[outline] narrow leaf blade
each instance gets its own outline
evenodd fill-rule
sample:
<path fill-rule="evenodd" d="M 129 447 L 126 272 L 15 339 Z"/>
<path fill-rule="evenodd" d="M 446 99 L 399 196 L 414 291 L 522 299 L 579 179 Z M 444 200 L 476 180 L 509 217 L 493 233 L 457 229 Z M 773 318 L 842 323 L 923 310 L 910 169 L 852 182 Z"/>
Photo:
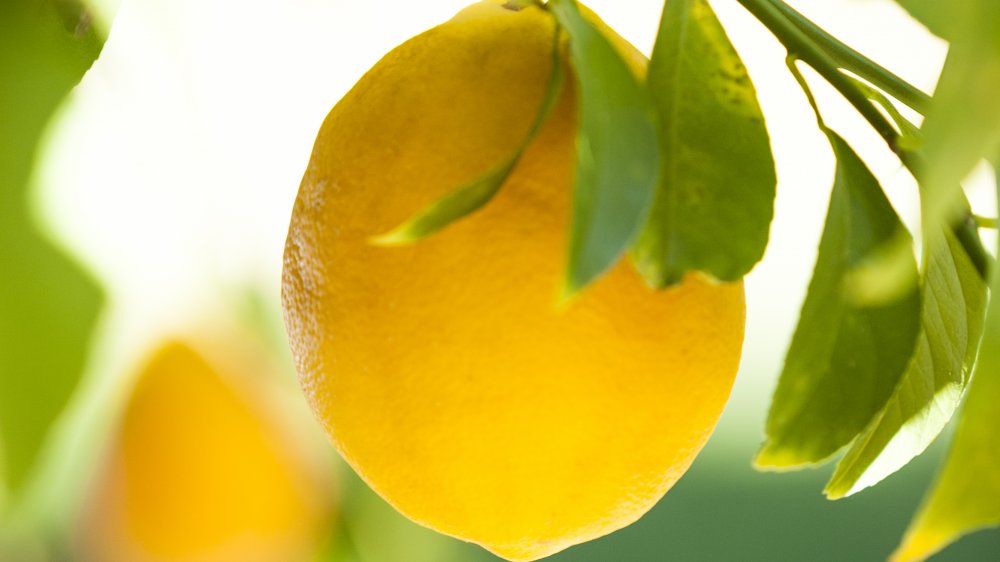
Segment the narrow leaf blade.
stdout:
<path fill-rule="evenodd" d="M 969 370 L 974 362 L 983 327 L 983 314 L 986 302 L 986 286 L 972 262 L 950 231 L 925 232 L 925 266 L 920 332 L 913 357 L 888 402 L 880 413 L 856 439 L 837 467 L 824 492 L 832 499 L 843 497 L 875 484 L 894 472 L 925 450 L 948 422 L 958 405 L 969 378 Z"/>
<path fill-rule="evenodd" d="M 387 233 L 373 237 L 371 241 L 374 245 L 395 246 L 413 243 L 430 235 L 485 206 L 497 193 L 516 166 L 527 148 L 537 135 L 556 104 L 562 91 L 564 76 L 559 44 L 559 31 L 557 27 L 553 43 L 552 68 L 547 89 L 534 121 L 525 138 L 510 156 L 479 177 L 447 194 L 399 226 Z"/>
<path fill-rule="evenodd" d="M 636 245 L 633 256 L 637 267 L 649 284 L 660 287 L 679 282 L 687 271 L 702 271 L 719 280 L 734 281 L 747 274 L 762 257 L 767 244 L 775 194 L 776 175 L 767 132 L 754 87 L 743 64 L 706 0 L 667 0 L 649 68 L 648 82 L 658 114 L 661 144 L 661 175 L 650 218 Z"/>
<path fill-rule="evenodd" d="M 373 237 L 371 243 L 381 246 L 398 246 L 416 242 L 441 230 L 450 224 L 472 213 L 487 204 L 499 190 L 517 163 L 522 152 L 520 149 L 515 155 L 505 160 L 482 176 L 446 195 L 417 214 L 403 224 L 387 233 Z"/>
<path fill-rule="evenodd" d="M 659 167 L 659 152 L 652 105 L 645 87 L 627 65 L 615 48 L 596 26 L 583 17 L 575 0 L 552 0 L 548 6 L 570 38 L 570 55 L 577 77 L 580 118 L 577 142 L 576 177 L 567 271 L 563 297 L 568 298 L 592 282 L 614 265 L 633 240 L 647 217 L 653 198 Z"/>
<path fill-rule="evenodd" d="M 964 535 L 981 528 L 1000 525 L 1000 444 L 1000 386 L 1000 272 L 994 270 L 990 292 L 991 297 L 983 341 L 960 421 L 946 461 L 931 491 L 892 558 L 896 562 L 914 562 L 923 560 Z M 998 168 L 997 185 L 1000 197 L 1000 168 Z"/>
<path fill-rule="evenodd" d="M 855 268 L 880 248 L 902 237 L 910 245 L 912 241 L 872 173 L 846 142 L 832 131 L 827 131 L 836 157 L 836 175 L 816 266 L 767 420 L 767 440 L 755 461 L 758 467 L 776 469 L 796 468 L 822 462 L 856 437 L 885 404 L 908 363 L 919 327 L 920 300 L 917 285 L 912 283 L 902 295 L 874 306 L 854 299 L 847 285 Z M 899 265 L 912 277 L 917 276 L 917 266 L 911 248 L 908 259 Z"/>

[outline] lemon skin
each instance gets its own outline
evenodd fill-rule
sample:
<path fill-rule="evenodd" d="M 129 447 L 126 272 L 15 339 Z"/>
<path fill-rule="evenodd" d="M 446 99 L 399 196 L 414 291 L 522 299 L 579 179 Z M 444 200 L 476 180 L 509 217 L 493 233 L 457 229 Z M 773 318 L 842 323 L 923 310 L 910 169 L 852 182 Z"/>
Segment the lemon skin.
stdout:
<path fill-rule="evenodd" d="M 550 77 L 554 19 L 537 7 L 515 9 L 501 1 L 485 1 L 467 8 L 450 21 L 416 37 L 389 53 L 334 107 L 322 126 L 296 200 L 285 250 L 282 292 L 287 330 L 303 388 L 315 414 L 344 458 L 374 490 L 409 518 L 438 531 L 476 543 L 509 560 L 534 560 L 624 527 L 646 513 L 684 473 L 711 433 L 728 397 L 740 357 L 745 316 L 743 284 L 716 285 L 694 275 L 670 290 L 653 292 L 624 261 L 565 309 L 554 306 L 563 270 L 571 205 L 577 120 L 576 95 L 570 79 L 554 111 L 499 194 L 481 210 L 412 246 L 385 249 L 368 243 L 454 188 L 479 176 L 514 151 L 529 129 Z M 600 24 L 638 74 L 645 65 L 641 54 Z"/>

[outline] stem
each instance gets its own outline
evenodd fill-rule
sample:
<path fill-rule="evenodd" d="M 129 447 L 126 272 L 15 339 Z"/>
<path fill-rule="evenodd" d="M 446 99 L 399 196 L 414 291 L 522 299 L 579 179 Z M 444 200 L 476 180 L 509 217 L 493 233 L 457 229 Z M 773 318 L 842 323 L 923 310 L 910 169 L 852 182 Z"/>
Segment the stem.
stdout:
<path fill-rule="evenodd" d="M 982 278 L 989 283 L 991 272 L 996 268 L 996 260 L 986 251 L 979 234 L 977 223 L 973 217 L 968 202 L 963 198 L 963 213 L 951 226 L 956 238 L 966 251 L 970 259 Z"/>
<path fill-rule="evenodd" d="M 823 119 L 817 100 L 816 100 L 808 83 L 805 78 L 799 70 L 797 66 L 797 58 L 793 55 L 789 54 L 786 58 L 786 65 L 792 75 L 799 85 L 814 113 L 816 117 L 818 125 L 824 132 L 830 131 Z"/>
<path fill-rule="evenodd" d="M 836 38 L 781 0 L 769 0 L 770 3 L 814 42 L 824 49 L 829 56 L 842 68 L 851 72 L 864 79 L 921 114 L 925 111 L 930 101 L 930 96 Z"/>
<path fill-rule="evenodd" d="M 892 120 L 895 124 L 902 137 L 911 137 L 916 138 L 920 136 L 919 128 L 901 114 L 890 99 L 879 90 L 870 86 L 866 83 L 860 80 L 852 78 L 852 82 L 873 102 L 879 105 Z"/>
<path fill-rule="evenodd" d="M 918 155 L 906 150 L 900 146 L 898 133 L 893 126 L 849 76 L 842 73 L 828 53 L 820 48 L 800 27 L 791 22 L 781 10 L 774 4 L 775 0 L 738 0 L 753 16 L 772 32 L 790 53 L 810 66 L 843 96 L 877 132 L 915 178 L 920 176 L 916 171 L 922 168 L 922 163 Z M 988 279 L 988 271 L 993 260 L 982 244 L 975 222 L 971 217 L 971 211 L 966 200 L 962 215 L 951 226 L 955 235 L 984 279 Z"/>
<path fill-rule="evenodd" d="M 986 217 L 978 215 L 973 215 L 973 218 L 979 228 L 994 229 L 1000 228 L 1000 219 L 993 217 Z"/>
<path fill-rule="evenodd" d="M 769 0 L 737 0 L 759 21 L 772 32 L 791 54 L 806 63 L 815 70 L 849 102 L 876 131 L 897 155 L 902 154 L 896 142 L 898 136 L 896 130 L 860 89 L 856 87 L 849 77 L 842 73 L 827 53 L 819 48 L 800 28 L 787 19 L 783 13 Z"/>

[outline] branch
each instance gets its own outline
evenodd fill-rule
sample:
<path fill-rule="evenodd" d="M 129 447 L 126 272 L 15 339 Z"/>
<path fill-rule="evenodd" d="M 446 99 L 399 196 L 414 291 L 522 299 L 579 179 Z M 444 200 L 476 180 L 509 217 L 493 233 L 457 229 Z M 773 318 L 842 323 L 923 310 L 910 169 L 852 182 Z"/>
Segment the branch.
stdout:
<path fill-rule="evenodd" d="M 819 46 L 775 4 L 778 0 L 737 0 L 781 42 L 789 53 L 810 66 L 843 96 L 861 115 L 883 139 L 892 152 L 896 154 L 905 167 L 917 178 L 922 165 L 919 156 L 901 146 L 899 142 L 900 136 L 894 127 L 850 77 L 842 73 L 828 52 Z M 966 208 L 951 228 L 984 279 L 988 279 L 988 271 L 993 260 L 984 247 L 978 233 L 977 227 L 966 201 Z"/>
<path fill-rule="evenodd" d="M 819 46 L 842 68 L 860 77 L 920 113 L 924 113 L 930 101 L 930 96 L 833 36 L 781 0 L 768 0 L 771 4 L 815 43 Z"/>

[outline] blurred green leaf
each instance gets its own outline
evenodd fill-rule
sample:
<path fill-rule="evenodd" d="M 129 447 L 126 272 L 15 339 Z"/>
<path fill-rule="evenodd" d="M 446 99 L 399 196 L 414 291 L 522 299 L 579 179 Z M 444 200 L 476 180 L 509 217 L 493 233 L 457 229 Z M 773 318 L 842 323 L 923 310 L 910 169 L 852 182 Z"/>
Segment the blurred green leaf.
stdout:
<path fill-rule="evenodd" d="M 847 291 L 847 279 L 853 270 L 879 248 L 900 237 L 912 248 L 908 233 L 866 165 L 840 136 L 826 129 L 837 160 L 835 180 L 814 274 L 767 419 L 767 440 L 755 461 L 758 466 L 769 468 L 793 468 L 822 462 L 851 441 L 884 406 L 908 363 L 919 328 L 920 294 L 915 283 L 897 300 L 872 306 L 856 303 Z M 911 251 L 902 266 L 914 279 L 917 275 L 916 261 Z"/>
<path fill-rule="evenodd" d="M 578 136 L 574 202 L 567 271 L 563 297 L 568 298 L 593 281 L 614 265 L 638 233 L 646 219 L 654 196 L 659 166 L 659 151 L 652 104 L 647 90 L 606 37 L 593 24 L 583 17 L 575 0 L 551 0 L 548 6 L 570 38 L 570 54 L 577 78 L 580 118 Z"/>
<path fill-rule="evenodd" d="M 371 242 L 377 245 L 394 246 L 412 243 L 428 236 L 444 228 L 453 222 L 479 209 L 489 202 L 502 186 L 520 160 L 521 156 L 540 131 L 559 98 L 562 89 L 564 74 L 560 53 L 559 39 L 560 35 L 557 28 L 553 49 L 552 70 L 546 92 L 531 128 L 523 141 L 510 156 L 483 175 L 444 196 L 392 231 L 372 238 Z"/>
<path fill-rule="evenodd" d="M 1000 525 L 1000 409 L 1000 284 L 1000 271 L 992 271 L 991 295 L 983 341 L 959 424 L 947 458 L 938 478 L 892 559 L 898 562 L 910 562 L 923 560 L 964 535 L 984 527 Z M 1000 196 L 1000 158 L 995 165 L 998 198 Z"/>
<path fill-rule="evenodd" d="M 65 406 L 82 373 L 90 336 L 103 298 L 99 287 L 84 271 L 44 237 L 34 222 L 28 188 L 37 145 L 51 114 L 98 56 L 103 41 L 87 25 L 87 17 L 78 4 L 66 1 L 6 0 L 0 3 L 0 105 L 0 273 L 0 380 L 0 443 L 3 479 L 11 491 L 19 492 L 28 479 L 51 424 Z"/>
<path fill-rule="evenodd" d="M 903 466 L 926 448 L 947 424 L 958 405 L 969 378 L 969 370 L 974 362 L 983 328 L 983 317 L 986 301 L 986 286 L 968 255 L 949 231 L 925 232 L 923 299 L 921 309 L 921 329 L 913 357 L 885 407 L 855 440 L 839 464 L 825 491 L 828 497 L 835 499 L 849 495 L 877 483 Z"/>
<path fill-rule="evenodd" d="M 958 34 L 961 24 L 955 9 L 947 5 L 955 2 L 943 2 L 939 0 L 896 0 L 914 19 L 921 23 L 937 36 L 950 40 Z M 967 0 L 962 0 L 961 4 Z"/>
<path fill-rule="evenodd" d="M 667 0 L 649 68 L 648 82 L 659 116 L 661 151 L 661 177 L 650 218 L 633 252 L 637 267 L 649 284 L 661 287 L 679 282 L 687 271 L 702 271 L 722 281 L 734 281 L 745 275 L 761 259 L 767 244 L 775 194 L 776 176 L 767 132 L 755 91 L 744 66 L 706 0 Z"/>
<path fill-rule="evenodd" d="M 846 275 L 844 281 L 845 296 L 848 302 L 855 306 L 866 306 L 870 307 L 897 301 L 915 289 L 919 282 L 918 274 L 914 267 L 913 241 L 908 231 L 903 230 L 886 242 L 872 250 L 865 258 L 853 265 Z"/>
<path fill-rule="evenodd" d="M 917 173 L 924 192 L 924 228 L 930 231 L 962 210 L 960 183 L 984 157 L 995 154 L 1000 147 L 1000 3 L 995 0 L 969 0 L 946 2 L 930 2 L 926 0 L 900 0 L 901 4 L 933 30 L 951 40 L 951 47 L 922 127 L 924 142 L 920 151 L 925 161 Z"/>

